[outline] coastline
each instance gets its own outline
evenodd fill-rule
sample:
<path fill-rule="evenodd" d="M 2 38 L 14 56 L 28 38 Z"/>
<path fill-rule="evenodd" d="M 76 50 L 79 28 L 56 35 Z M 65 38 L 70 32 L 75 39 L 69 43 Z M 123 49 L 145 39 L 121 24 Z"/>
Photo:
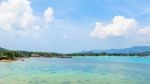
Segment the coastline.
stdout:
<path fill-rule="evenodd" d="M 24 57 L 18 57 L 10 58 L 6 57 L 4 58 L 3 56 L 3 60 L 1 56 L 0 58 L 0 62 L 8 62 L 19 61 L 17 60 L 21 61 L 25 61 L 25 59 L 32 58 L 42 58 L 40 57 L 45 58 L 55 58 L 64 59 L 65 58 L 70 59 L 76 57 L 89 57 L 89 56 L 84 56 L 80 55 L 82 56 L 60 56 L 54 57 L 56 56 L 51 57 L 45 56 L 38 56 Z M 111 56 L 113 55 L 109 56 L 110 55 L 106 56 L 100 56 L 102 55 L 98 56 L 93 56 L 94 57 L 132 57 L 137 58 L 150 57 L 150 56 Z M 91 57 L 92 57 L 91 55 L 90 58 Z"/>

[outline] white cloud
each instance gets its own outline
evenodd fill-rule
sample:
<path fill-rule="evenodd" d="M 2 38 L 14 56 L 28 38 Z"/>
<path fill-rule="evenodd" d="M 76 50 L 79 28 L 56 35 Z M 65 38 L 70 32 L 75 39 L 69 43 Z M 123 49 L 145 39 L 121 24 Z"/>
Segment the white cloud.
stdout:
<path fill-rule="evenodd" d="M 133 19 L 131 18 L 126 18 L 123 16 L 115 16 L 112 21 L 112 23 L 106 25 L 102 24 L 104 23 L 96 22 L 96 26 L 94 30 L 91 32 L 91 36 L 93 37 L 97 37 L 103 39 L 105 39 L 111 37 L 118 37 L 126 35 L 132 30 L 132 31 L 135 30 L 137 22 Z"/>
<path fill-rule="evenodd" d="M 50 7 L 46 9 L 44 13 L 45 22 L 46 24 L 50 23 L 53 19 L 54 18 L 53 13 L 54 13 L 52 8 Z"/>
<path fill-rule="evenodd" d="M 44 14 L 47 16 L 42 17 L 44 16 L 37 16 L 35 15 L 33 10 L 31 6 L 29 5 L 31 4 L 30 0 L 4 0 L 0 2 L 0 29 L 6 32 L 15 32 L 21 36 L 38 36 L 43 29 L 43 25 L 46 24 L 37 18 L 43 18 L 45 22 L 46 21 L 50 21 L 52 17 L 50 16 L 53 16 L 53 12 L 52 8 L 49 7 L 46 13 Z M 45 24 L 40 24 L 43 23 Z"/>
<path fill-rule="evenodd" d="M 150 26 L 146 27 L 141 29 L 139 29 L 139 33 L 145 36 L 150 36 Z"/>
<path fill-rule="evenodd" d="M 123 16 L 115 16 L 112 21 L 112 23 L 104 25 L 103 23 L 97 22 L 96 25 L 95 29 L 91 32 L 91 36 L 94 37 L 101 39 L 105 39 L 119 37 L 127 37 L 122 39 L 125 39 L 131 42 L 138 43 L 149 43 L 150 41 L 149 39 L 150 35 L 150 26 L 146 26 L 142 28 L 139 27 L 139 25 L 135 19 L 131 18 L 126 18 Z"/>

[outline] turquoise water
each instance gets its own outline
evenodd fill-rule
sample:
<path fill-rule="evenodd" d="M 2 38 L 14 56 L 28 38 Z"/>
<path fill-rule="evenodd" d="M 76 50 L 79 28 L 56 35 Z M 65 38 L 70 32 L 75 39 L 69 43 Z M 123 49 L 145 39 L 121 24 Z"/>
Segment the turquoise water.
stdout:
<path fill-rule="evenodd" d="M 92 57 L 88 56 L 90 57 L 75 57 L 70 59 L 66 58 L 26 58 L 25 61 L 21 61 L 5 62 L 0 62 L 0 84 L 148 84 L 150 81 L 150 57 L 141 58 L 129 57 Z"/>

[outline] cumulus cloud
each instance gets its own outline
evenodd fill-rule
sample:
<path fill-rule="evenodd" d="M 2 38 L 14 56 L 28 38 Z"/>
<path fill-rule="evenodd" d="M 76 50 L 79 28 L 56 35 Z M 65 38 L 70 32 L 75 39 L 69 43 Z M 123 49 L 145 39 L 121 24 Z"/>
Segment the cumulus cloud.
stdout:
<path fill-rule="evenodd" d="M 43 22 L 39 22 L 42 21 L 37 18 L 43 18 L 46 22 L 51 20 L 53 13 L 52 7 L 51 9 L 50 6 L 46 12 L 45 11 L 44 17 L 42 16 L 36 16 L 34 13 L 33 9 L 32 9 L 30 0 L 4 0 L 0 2 L 0 29 L 6 32 L 15 32 L 21 36 L 28 36 L 26 35 L 33 36 L 38 36 L 38 35 L 43 29 L 43 24 L 39 24 L 41 23 L 45 23 Z"/>
<path fill-rule="evenodd" d="M 95 29 L 91 32 L 91 36 L 94 37 L 100 38 L 101 39 L 105 39 L 115 37 L 120 37 L 122 36 L 127 37 L 125 36 L 129 37 L 133 35 L 134 34 L 138 36 L 142 34 L 143 35 L 148 35 L 150 32 L 150 27 L 142 28 L 138 28 L 138 25 L 136 20 L 132 18 L 127 18 L 123 16 L 115 16 L 112 21 L 112 23 L 104 25 L 104 24 L 100 22 L 96 22 L 96 26 Z"/>
<path fill-rule="evenodd" d="M 134 19 L 130 18 L 126 18 L 123 16 L 115 16 L 112 21 L 112 23 L 106 25 L 102 24 L 104 23 L 96 22 L 96 26 L 94 30 L 92 31 L 91 36 L 95 37 L 99 37 L 99 38 L 103 39 L 111 37 L 117 37 L 125 35 L 130 31 L 128 30 L 132 30 L 135 29 L 136 25 L 136 21 Z"/>
<path fill-rule="evenodd" d="M 46 9 L 44 13 L 45 23 L 47 24 L 53 21 L 54 18 L 53 13 L 53 9 L 50 7 Z"/>

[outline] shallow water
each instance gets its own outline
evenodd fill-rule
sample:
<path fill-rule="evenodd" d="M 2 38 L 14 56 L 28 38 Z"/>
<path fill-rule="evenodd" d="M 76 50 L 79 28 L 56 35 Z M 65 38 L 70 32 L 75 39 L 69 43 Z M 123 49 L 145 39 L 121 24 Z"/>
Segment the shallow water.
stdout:
<path fill-rule="evenodd" d="M 24 61 L 4 62 L 0 62 L 0 84 L 148 84 L 150 81 L 150 57 L 143 58 L 127 57 L 92 57 L 88 56 L 90 57 L 75 57 L 70 59 L 66 58 L 28 58 Z"/>

